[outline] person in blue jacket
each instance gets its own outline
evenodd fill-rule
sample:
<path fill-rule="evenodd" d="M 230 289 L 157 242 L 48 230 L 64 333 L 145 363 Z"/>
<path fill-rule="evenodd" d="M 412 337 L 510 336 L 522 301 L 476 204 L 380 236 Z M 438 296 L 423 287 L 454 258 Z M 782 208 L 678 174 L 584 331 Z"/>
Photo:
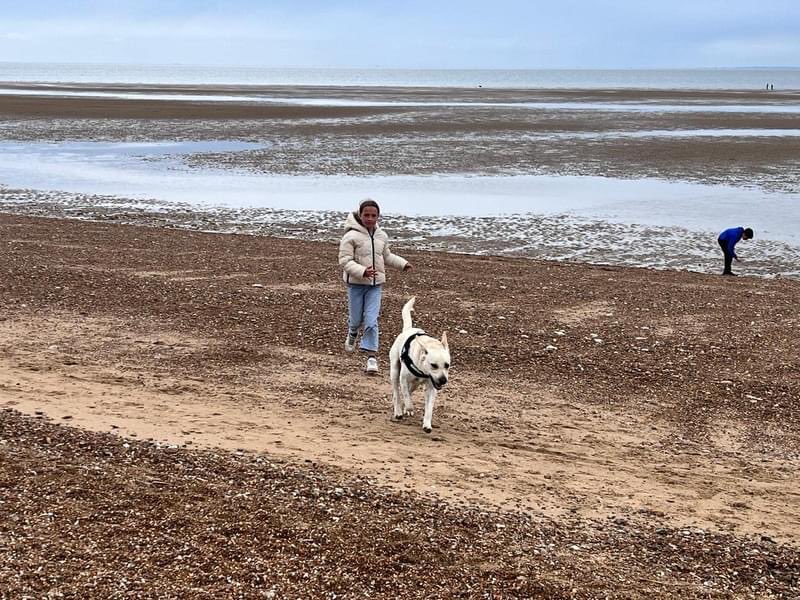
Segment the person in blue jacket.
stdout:
<path fill-rule="evenodd" d="M 732 276 L 736 275 L 731 270 L 732 260 L 740 261 L 735 251 L 735 246 L 741 239 L 748 240 L 752 239 L 754 234 L 751 228 L 736 227 L 724 230 L 718 237 L 718 242 L 724 254 L 724 270 L 722 274 L 728 276 Z"/>

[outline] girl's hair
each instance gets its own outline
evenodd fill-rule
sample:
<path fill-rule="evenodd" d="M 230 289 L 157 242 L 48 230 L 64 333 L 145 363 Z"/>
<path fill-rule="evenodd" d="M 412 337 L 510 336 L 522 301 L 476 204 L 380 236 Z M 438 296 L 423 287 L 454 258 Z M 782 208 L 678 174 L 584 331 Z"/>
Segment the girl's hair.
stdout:
<path fill-rule="evenodd" d="M 358 215 L 360 216 L 363 211 L 365 207 L 374 207 L 377 211 L 380 216 L 380 208 L 377 202 L 369 198 L 364 200 L 359 204 Z"/>

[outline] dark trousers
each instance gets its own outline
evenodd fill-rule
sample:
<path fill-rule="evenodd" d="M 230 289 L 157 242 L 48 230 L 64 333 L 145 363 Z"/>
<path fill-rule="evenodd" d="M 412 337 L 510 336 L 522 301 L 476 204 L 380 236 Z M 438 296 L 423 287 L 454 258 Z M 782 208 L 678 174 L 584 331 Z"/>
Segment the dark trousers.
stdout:
<path fill-rule="evenodd" d="M 733 254 L 728 252 L 726 243 L 722 240 L 717 240 L 720 246 L 724 255 L 724 274 L 732 272 L 731 269 L 733 258 Z"/>

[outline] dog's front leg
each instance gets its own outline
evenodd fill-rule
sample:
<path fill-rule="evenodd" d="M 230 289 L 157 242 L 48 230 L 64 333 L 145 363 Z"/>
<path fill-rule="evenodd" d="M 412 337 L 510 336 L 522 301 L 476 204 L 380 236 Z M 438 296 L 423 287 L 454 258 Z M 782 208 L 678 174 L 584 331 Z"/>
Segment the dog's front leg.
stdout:
<path fill-rule="evenodd" d="M 405 417 L 403 410 L 402 403 L 402 399 L 400 393 L 395 389 L 393 392 L 393 418 L 397 420 L 401 420 Z"/>
<path fill-rule="evenodd" d="M 423 430 L 427 433 L 431 433 L 432 429 L 432 416 L 436 398 L 437 396 L 437 390 L 430 384 L 426 385 L 425 398 L 425 403 L 423 419 Z"/>

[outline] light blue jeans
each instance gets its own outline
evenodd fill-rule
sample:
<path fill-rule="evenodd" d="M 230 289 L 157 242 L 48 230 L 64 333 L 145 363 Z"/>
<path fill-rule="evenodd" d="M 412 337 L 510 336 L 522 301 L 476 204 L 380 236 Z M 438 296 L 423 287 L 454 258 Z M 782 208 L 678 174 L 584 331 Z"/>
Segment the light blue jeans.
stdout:
<path fill-rule="evenodd" d="M 382 286 L 360 285 L 349 284 L 348 289 L 348 302 L 349 310 L 348 323 L 349 333 L 355 336 L 363 324 L 363 332 L 359 346 L 360 349 L 369 352 L 377 352 L 379 345 L 379 333 L 378 320 L 380 312 L 382 292 Z"/>

